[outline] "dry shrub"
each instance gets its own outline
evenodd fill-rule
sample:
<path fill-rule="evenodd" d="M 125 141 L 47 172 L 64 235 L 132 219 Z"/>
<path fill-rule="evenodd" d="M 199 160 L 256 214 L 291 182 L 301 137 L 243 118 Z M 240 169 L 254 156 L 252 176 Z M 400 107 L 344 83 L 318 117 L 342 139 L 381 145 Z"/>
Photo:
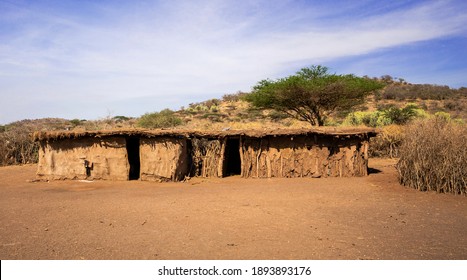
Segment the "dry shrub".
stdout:
<path fill-rule="evenodd" d="M 370 156 L 375 157 L 391 157 L 389 158 L 399 157 L 400 153 L 399 148 L 403 141 L 405 135 L 404 131 L 405 131 L 404 127 L 400 125 L 389 125 L 382 128 L 381 132 L 375 137 L 370 139 L 370 145 L 369 152 Z"/>
<path fill-rule="evenodd" d="M 36 163 L 38 159 L 38 143 L 32 141 L 30 134 L 32 131 L 28 127 L 22 126 L 15 126 L 5 131 L 0 133 L 0 166 L 5 165 L 23 164 L 30 163 Z"/>
<path fill-rule="evenodd" d="M 178 126 L 182 124 L 182 120 L 177 116 L 176 117 L 175 112 L 169 109 L 165 109 L 159 112 L 149 113 L 144 114 L 140 117 L 137 123 L 138 126 L 151 129 L 158 128 L 169 128 Z"/>
<path fill-rule="evenodd" d="M 407 186 L 423 191 L 432 190 L 442 193 L 467 194 L 467 170 L 466 166 L 467 160 L 467 126 L 440 118 L 433 118 L 414 122 L 407 127 L 407 133 L 403 143 L 400 148 L 401 157 L 397 165 L 400 183 Z"/>

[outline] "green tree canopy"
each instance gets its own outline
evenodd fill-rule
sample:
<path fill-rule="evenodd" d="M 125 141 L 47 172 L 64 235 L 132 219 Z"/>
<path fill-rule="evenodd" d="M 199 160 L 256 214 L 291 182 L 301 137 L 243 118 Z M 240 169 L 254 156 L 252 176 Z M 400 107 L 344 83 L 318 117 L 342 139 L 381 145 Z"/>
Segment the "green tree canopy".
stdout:
<path fill-rule="evenodd" d="M 375 90 L 382 88 L 384 86 L 380 82 L 366 78 L 358 77 L 351 74 L 345 75 L 330 74 L 327 67 L 320 65 L 302 69 L 295 74 L 288 77 L 275 80 L 275 81 L 268 79 L 260 81 L 253 87 L 252 93 L 246 96 L 246 100 L 256 107 L 266 109 L 274 109 L 285 113 L 297 119 L 309 122 L 312 125 L 322 126 L 327 116 L 331 113 L 338 110 L 348 110 L 355 106 L 363 103 L 365 97 Z"/>

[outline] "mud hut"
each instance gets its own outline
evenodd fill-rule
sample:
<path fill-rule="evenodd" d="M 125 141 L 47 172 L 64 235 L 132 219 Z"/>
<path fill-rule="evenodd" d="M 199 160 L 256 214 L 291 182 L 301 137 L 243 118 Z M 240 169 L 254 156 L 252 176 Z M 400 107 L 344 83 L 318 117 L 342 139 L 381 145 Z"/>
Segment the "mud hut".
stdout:
<path fill-rule="evenodd" d="M 173 133 L 161 131 L 150 132 L 134 130 L 121 131 L 51 132 L 34 132 L 34 139 L 40 143 L 37 175 L 38 179 L 52 180 L 57 179 L 95 179 L 118 180 L 156 180 L 175 181 L 183 179 L 187 173 L 188 164 L 187 137 L 179 133 Z"/>
<path fill-rule="evenodd" d="M 40 143 L 37 177 L 44 180 L 61 179 L 85 179 L 178 181 L 191 176 L 212 177 L 221 177 L 236 175 L 247 178 L 294 177 L 335 177 L 366 176 L 367 172 L 369 138 L 377 135 L 374 129 L 353 129 L 315 128 L 313 129 L 287 129 L 270 131 L 246 130 L 210 132 L 181 130 L 140 130 L 69 132 L 36 132 L 33 138 Z"/>

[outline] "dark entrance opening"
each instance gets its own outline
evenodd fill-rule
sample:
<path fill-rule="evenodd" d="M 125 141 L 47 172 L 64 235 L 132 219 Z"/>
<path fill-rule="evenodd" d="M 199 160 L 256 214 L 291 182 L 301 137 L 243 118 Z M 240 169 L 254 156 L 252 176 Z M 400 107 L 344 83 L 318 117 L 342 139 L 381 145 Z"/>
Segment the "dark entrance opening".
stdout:
<path fill-rule="evenodd" d="M 226 143 L 224 159 L 224 170 L 223 175 L 225 176 L 240 175 L 241 173 L 241 169 L 240 146 L 240 140 L 238 139 L 228 139 Z"/>
<path fill-rule="evenodd" d="M 126 148 L 127 150 L 128 160 L 130 167 L 129 176 L 129 180 L 138 180 L 140 176 L 140 156 L 139 152 L 140 148 L 140 141 L 139 137 L 127 137 L 126 140 Z"/>

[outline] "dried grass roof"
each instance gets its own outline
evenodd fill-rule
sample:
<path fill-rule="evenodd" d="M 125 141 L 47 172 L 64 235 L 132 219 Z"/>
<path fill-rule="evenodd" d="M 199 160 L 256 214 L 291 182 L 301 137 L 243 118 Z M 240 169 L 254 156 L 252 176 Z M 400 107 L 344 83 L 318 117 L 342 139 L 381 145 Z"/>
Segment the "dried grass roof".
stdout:
<path fill-rule="evenodd" d="M 245 136 L 257 138 L 268 136 L 287 136 L 310 135 L 327 135 L 339 137 L 348 137 L 355 136 L 359 137 L 366 136 L 373 137 L 379 132 L 375 129 L 371 128 L 347 128 L 325 127 L 315 127 L 317 128 L 302 129 L 246 130 L 200 131 L 192 130 L 169 129 L 147 130 L 112 130 L 90 131 L 38 131 L 33 134 L 34 141 L 68 139 L 73 139 L 87 137 L 97 137 L 97 138 L 113 136 L 131 136 L 154 137 L 162 136 L 177 137 L 184 137 L 188 138 L 197 137 L 220 138 L 228 136 Z"/>

